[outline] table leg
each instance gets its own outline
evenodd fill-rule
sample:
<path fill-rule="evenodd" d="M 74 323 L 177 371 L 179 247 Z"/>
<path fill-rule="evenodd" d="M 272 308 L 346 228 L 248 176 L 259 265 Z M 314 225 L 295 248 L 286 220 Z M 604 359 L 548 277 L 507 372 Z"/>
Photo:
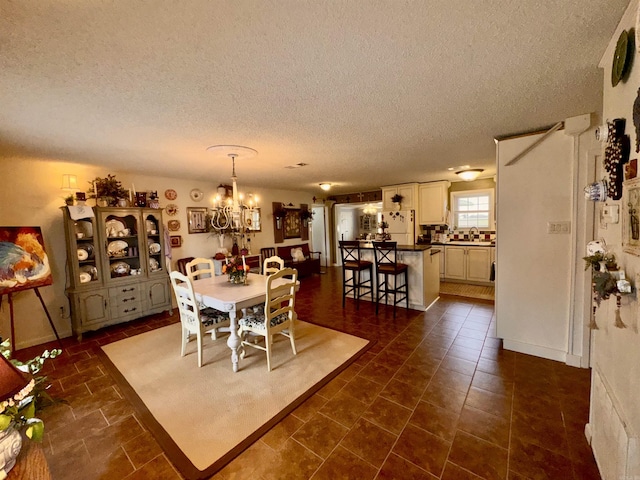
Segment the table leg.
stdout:
<path fill-rule="evenodd" d="M 228 346 L 231 350 L 231 359 L 233 366 L 233 371 L 236 372 L 238 371 L 238 349 L 241 344 L 241 340 L 238 334 L 237 316 L 235 311 L 231 310 L 233 311 L 229 311 L 230 323 L 230 334 L 227 343 Z"/>

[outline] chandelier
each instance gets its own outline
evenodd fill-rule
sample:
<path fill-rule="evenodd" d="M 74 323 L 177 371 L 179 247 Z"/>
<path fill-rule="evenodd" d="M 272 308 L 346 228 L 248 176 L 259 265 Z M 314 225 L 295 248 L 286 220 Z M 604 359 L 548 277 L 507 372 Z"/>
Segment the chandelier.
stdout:
<path fill-rule="evenodd" d="M 220 233 L 224 233 L 226 231 L 243 232 L 251 227 L 251 214 L 258 206 L 257 201 L 257 197 L 249 195 L 248 203 L 245 205 L 243 195 L 239 193 L 237 186 L 237 177 L 235 171 L 235 163 L 236 159 L 242 159 L 254 157 L 257 153 L 257 151 L 248 147 L 233 145 L 215 145 L 207 148 L 207 151 L 214 153 L 214 155 L 231 158 L 232 162 L 232 197 L 222 196 L 220 192 L 215 198 L 211 214 L 211 226 Z"/>

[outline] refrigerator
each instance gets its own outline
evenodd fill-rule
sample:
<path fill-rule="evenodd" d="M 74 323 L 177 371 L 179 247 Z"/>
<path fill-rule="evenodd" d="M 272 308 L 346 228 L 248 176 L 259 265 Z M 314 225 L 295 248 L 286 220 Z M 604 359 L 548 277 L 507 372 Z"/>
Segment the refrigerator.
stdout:
<path fill-rule="evenodd" d="M 415 245 L 415 210 L 400 210 L 398 211 L 388 211 L 383 213 L 384 219 L 389 225 L 387 232 L 391 237 L 391 241 L 396 241 L 400 245 Z"/>

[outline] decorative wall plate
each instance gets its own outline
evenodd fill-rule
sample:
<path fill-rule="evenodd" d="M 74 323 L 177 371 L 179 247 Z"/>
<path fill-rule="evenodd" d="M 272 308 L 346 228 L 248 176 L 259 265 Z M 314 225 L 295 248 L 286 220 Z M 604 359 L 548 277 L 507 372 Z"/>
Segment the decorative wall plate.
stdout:
<path fill-rule="evenodd" d="M 612 86 L 615 87 L 625 75 L 630 63 L 628 32 L 625 30 L 620 34 L 613 57 L 612 70 Z"/>
<path fill-rule="evenodd" d="M 179 230 L 181 225 L 179 220 L 170 220 L 168 223 L 168 230 L 171 231 L 177 231 Z"/>
<path fill-rule="evenodd" d="M 164 193 L 166 199 L 171 200 L 171 201 L 176 199 L 177 197 L 177 193 L 175 190 L 171 189 L 167 189 Z"/>
<path fill-rule="evenodd" d="M 201 201 L 204 195 L 202 191 L 199 189 L 195 188 L 190 191 L 190 196 L 192 200 L 197 202 Z"/>
<path fill-rule="evenodd" d="M 170 216 L 174 216 L 178 213 L 178 209 L 177 205 L 173 204 L 170 204 L 165 207 L 166 214 Z"/>

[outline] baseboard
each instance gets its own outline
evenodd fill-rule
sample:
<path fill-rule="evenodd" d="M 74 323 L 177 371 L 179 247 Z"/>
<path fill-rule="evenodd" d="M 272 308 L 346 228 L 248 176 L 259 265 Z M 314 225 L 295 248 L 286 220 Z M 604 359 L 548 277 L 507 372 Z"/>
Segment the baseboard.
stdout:
<path fill-rule="evenodd" d="M 503 346 L 504 349 L 548 359 L 558 361 L 565 363 L 567 359 L 567 353 L 562 351 L 557 350 L 542 346 L 525 343 L 507 339 L 503 339 Z"/>
<path fill-rule="evenodd" d="M 584 368 L 582 365 L 582 356 L 567 354 L 566 357 L 566 363 L 567 365 L 580 368 Z"/>

